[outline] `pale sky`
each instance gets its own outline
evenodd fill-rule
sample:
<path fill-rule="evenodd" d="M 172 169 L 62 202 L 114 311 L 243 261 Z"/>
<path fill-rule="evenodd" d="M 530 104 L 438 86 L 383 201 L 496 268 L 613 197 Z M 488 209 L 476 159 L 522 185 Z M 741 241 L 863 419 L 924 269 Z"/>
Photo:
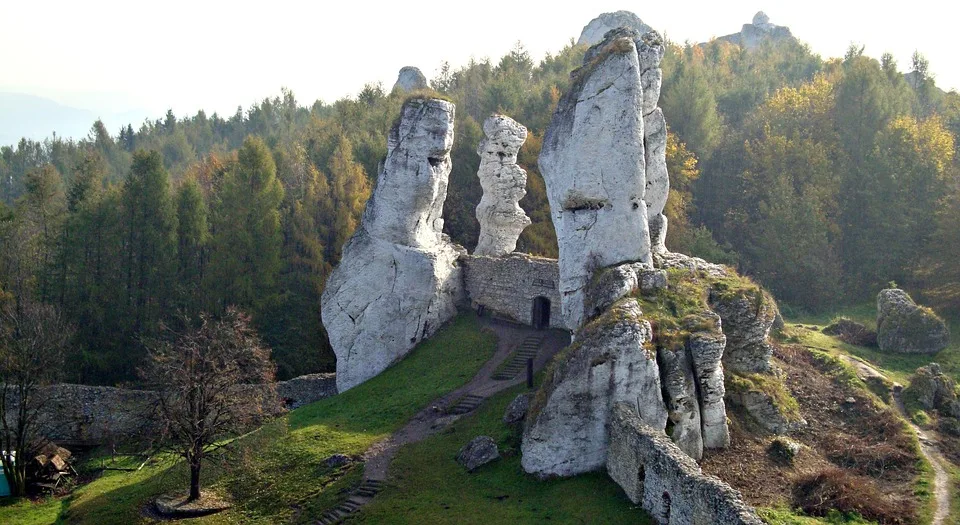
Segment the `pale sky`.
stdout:
<path fill-rule="evenodd" d="M 790 27 L 794 35 L 824 57 L 841 56 L 852 41 L 866 46 L 866 54 L 876 57 L 889 50 L 905 70 L 915 49 L 927 55 L 940 88 L 960 89 L 960 66 L 956 58 L 960 2 L 919 0 L 908 3 L 839 0 L 777 1 L 592 1 L 566 2 L 481 0 L 469 2 L 441 1 L 308 1 L 274 0 L 257 2 L 192 0 L 143 1 L 129 0 L 0 0 L 0 92 L 17 92 L 41 96 L 105 116 L 126 112 L 159 118 L 170 107 L 179 117 L 201 110 L 231 115 L 239 104 L 245 108 L 265 97 L 279 95 L 281 86 L 292 89 L 302 105 L 320 98 L 327 102 L 358 93 L 365 83 L 380 81 L 389 90 L 401 66 L 416 65 L 431 79 L 445 59 L 457 67 L 473 57 L 498 59 L 520 40 L 536 61 L 578 36 L 584 25 L 603 11 L 630 10 L 674 41 L 701 41 L 738 31 L 759 10 L 765 11 L 773 23 Z M 112 130 L 123 124 L 107 122 Z"/>

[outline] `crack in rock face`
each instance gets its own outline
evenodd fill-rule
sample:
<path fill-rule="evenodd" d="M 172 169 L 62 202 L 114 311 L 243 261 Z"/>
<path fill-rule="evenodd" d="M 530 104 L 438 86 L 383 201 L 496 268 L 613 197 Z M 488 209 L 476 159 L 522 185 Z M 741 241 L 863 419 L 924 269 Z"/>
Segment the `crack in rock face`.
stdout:
<path fill-rule="evenodd" d="M 494 114 L 483 123 L 485 137 L 478 146 L 477 152 L 481 159 L 478 176 L 484 193 L 475 213 L 480 225 L 479 242 L 473 254 L 496 257 L 508 254 L 515 250 L 518 238 L 531 221 L 518 203 L 526 194 L 527 173 L 517 164 L 517 155 L 527 136 L 527 129 L 507 116 Z"/>
<path fill-rule="evenodd" d="M 337 388 L 342 392 L 380 373 L 454 316 L 464 293 L 458 258 L 465 252 L 442 233 L 442 212 L 451 168 L 450 153 L 453 142 L 454 104 L 434 99 L 414 98 L 403 104 L 400 117 L 388 136 L 388 151 L 379 174 L 377 186 L 367 204 L 360 226 L 344 247 L 341 262 L 330 276 L 321 300 L 323 322 L 337 358 Z"/>

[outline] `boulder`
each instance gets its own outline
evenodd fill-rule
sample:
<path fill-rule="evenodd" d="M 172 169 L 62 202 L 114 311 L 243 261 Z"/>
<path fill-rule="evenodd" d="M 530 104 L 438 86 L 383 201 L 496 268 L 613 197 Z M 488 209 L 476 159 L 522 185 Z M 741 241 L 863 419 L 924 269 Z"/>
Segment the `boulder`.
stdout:
<path fill-rule="evenodd" d="M 508 425 L 518 423 L 524 420 L 529 408 L 531 395 L 526 393 L 520 394 L 508 405 L 503 417 L 503 422 Z"/>
<path fill-rule="evenodd" d="M 568 476 L 599 469 L 605 465 L 609 438 L 607 424 L 613 405 L 621 401 L 638 408 L 645 422 L 653 428 L 665 429 L 667 412 L 662 395 L 660 376 L 655 353 L 651 345 L 651 328 L 649 322 L 644 320 L 636 299 L 628 298 L 616 304 L 581 330 L 576 342 L 556 357 L 548 374 L 529 411 L 521 446 L 523 467 L 526 472 L 544 476 L 556 475 Z"/>
<path fill-rule="evenodd" d="M 419 68 L 411 66 L 406 66 L 401 68 L 398 74 L 398 78 L 393 87 L 393 91 L 400 90 L 406 92 L 415 91 L 428 88 L 428 83 L 426 78 Z"/>
<path fill-rule="evenodd" d="M 646 204 L 643 199 L 645 187 L 644 136 L 642 113 L 643 95 L 636 41 L 641 36 L 636 32 L 620 28 L 608 33 L 602 42 L 590 48 L 584 57 L 584 65 L 572 74 L 571 86 L 562 97 L 544 136 L 539 165 L 545 180 L 548 198 L 559 247 L 560 289 L 565 326 L 580 327 L 585 319 L 584 308 L 585 289 L 597 269 L 633 262 L 652 263 Z"/>
<path fill-rule="evenodd" d="M 453 142 L 454 105 L 437 99 L 413 98 L 404 103 L 400 117 L 389 133 L 387 154 L 374 191 L 366 206 L 360 226 L 344 247 L 340 264 L 331 274 L 321 299 L 322 318 L 337 360 L 337 389 L 342 392 L 377 375 L 428 337 L 455 314 L 464 294 L 458 258 L 466 252 L 442 234 L 442 209 L 451 167 L 450 152 Z"/>
<path fill-rule="evenodd" d="M 478 436 L 461 448 L 455 460 L 469 472 L 472 472 L 481 466 L 489 463 L 501 457 L 496 443 L 490 436 Z"/>
<path fill-rule="evenodd" d="M 526 194 L 526 173 L 517 163 L 517 155 L 527 136 L 527 129 L 507 116 L 493 115 L 483 123 L 485 137 L 478 146 L 477 152 L 481 159 L 478 174 L 483 193 L 481 200 L 476 209 L 476 216 L 480 225 L 479 242 L 473 254 L 487 256 L 500 256 L 513 252 L 520 234 L 532 222 L 518 203 Z"/>
<path fill-rule="evenodd" d="M 952 378 L 944 374 L 939 364 L 933 363 L 919 368 L 911 378 L 910 383 L 904 391 L 904 395 L 915 398 L 922 407 L 928 410 L 935 409 L 944 414 L 954 417 L 960 417 L 960 404 L 956 391 L 956 386 Z"/>
<path fill-rule="evenodd" d="M 911 353 L 934 354 L 946 348 L 949 344 L 950 334 L 946 323 L 931 310 L 917 305 L 906 291 L 898 289 L 885 289 L 879 293 L 877 301 L 878 312 L 877 325 L 877 341 L 879 348 L 883 351 L 902 353 Z"/>
<path fill-rule="evenodd" d="M 789 438 L 782 436 L 778 436 L 772 440 L 768 448 L 769 455 L 776 461 L 790 465 L 792 465 L 795 458 L 802 448 L 801 444 Z"/>
<path fill-rule="evenodd" d="M 589 22 L 582 30 L 577 42 L 578 45 L 593 45 L 601 42 L 608 31 L 622 27 L 626 27 L 634 30 L 641 34 L 651 31 L 651 28 L 646 24 L 634 13 L 627 11 L 605 12 Z"/>

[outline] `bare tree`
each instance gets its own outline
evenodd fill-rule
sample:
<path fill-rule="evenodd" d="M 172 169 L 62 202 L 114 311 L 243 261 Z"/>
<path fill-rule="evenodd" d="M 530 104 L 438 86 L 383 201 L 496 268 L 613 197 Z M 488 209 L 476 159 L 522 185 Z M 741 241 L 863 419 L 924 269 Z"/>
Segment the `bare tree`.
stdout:
<path fill-rule="evenodd" d="M 44 390 L 61 376 L 65 353 L 72 334 L 55 307 L 23 299 L 0 299 L 0 449 L 17 454 L 0 454 L 12 495 L 23 496 L 26 490 L 26 469 L 29 459 L 34 457 L 43 444 L 38 420 L 49 397 Z"/>
<path fill-rule="evenodd" d="M 147 364 L 141 371 L 141 377 L 159 392 L 158 414 L 163 428 L 163 437 L 186 461 L 190 470 L 190 487 L 188 501 L 200 498 L 200 473 L 204 457 L 218 446 L 218 442 L 259 422 L 277 398 L 273 385 L 275 367 L 270 358 L 270 353 L 250 325 L 249 317 L 231 306 L 220 319 L 203 314 L 195 326 L 186 319 L 186 328 L 168 340 L 150 342 Z"/>

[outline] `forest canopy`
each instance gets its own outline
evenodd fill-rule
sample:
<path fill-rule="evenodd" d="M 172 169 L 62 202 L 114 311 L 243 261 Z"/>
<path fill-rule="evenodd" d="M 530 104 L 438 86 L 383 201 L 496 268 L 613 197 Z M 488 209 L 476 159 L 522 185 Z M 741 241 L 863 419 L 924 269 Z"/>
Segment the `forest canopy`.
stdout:
<path fill-rule="evenodd" d="M 358 223 L 386 150 L 386 136 L 405 96 L 369 83 L 354 97 L 302 105 L 289 90 L 229 115 L 173 115 L 111 132 L 98 120 L 83 140 L 24 140 L 0 150 L 0 290 L 14 300 L 37 300 L 57 308 L 76 329 L 70 381 L 113 385 L 133 380 L 147 353 L 143 344 L 174 319 L 238 308 L 251 314 L 257 331 L 273 351 L 280 379 L 334 368 L 320 317 L 319 300 L 326 278 Z M 667 208 L 670 249 L 734 265 L 772 290 L 788 311 L 823 311 L 842 304 L 865 301 L 892 280 L 945 309 L 960 313 L 960 164 L 960 94 L 938 90 L 923 56 L 916 54 L 905 75 L 889 54 L 876 61 L 854 46 L 841 58 L 823 59 L 795 41 L 770 42 L 749 51 L 719 40 L 700 45 L 668 44 L 661 102 L 670 130 L 667 154 L 672 186 Z M 510 116 L 531 130 L 518 158 L 530 177 L 522 205 L 534 223 L 521 234 L 518 251 L 556 257 L 556 242 L 537 157 L 551 115 L 586 49 L 572 44 L 536 63 L 519 43 L 499 61 L 472 60 L 461 68 L 442 66 L 430 86 L 458 105 L 453 165 L 444 213 L 446 233 L 470 250 L 476 245 L 479 227 L 474 214 L 481 196 L 476 149 L 484 119 L 496 111 Z"/>

